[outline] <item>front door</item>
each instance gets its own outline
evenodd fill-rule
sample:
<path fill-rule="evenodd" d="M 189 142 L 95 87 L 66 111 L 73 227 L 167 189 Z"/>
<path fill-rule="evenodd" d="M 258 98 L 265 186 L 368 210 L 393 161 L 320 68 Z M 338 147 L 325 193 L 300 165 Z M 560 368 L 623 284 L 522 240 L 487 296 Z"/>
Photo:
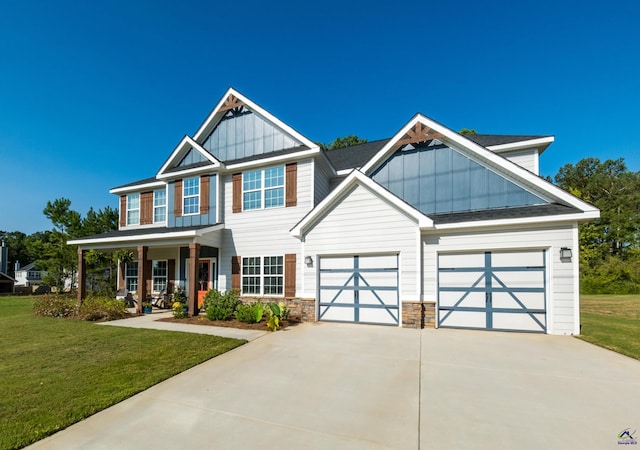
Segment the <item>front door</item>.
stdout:
<path fill-rule="evenodd" d="M 209 259 L 199 259 L 198 278 L 198 302 L 199 306 L 202 306 L 205 294 L 211 289 L 215 289 L 215 269 L 216 261 L 214 257 Z"/>

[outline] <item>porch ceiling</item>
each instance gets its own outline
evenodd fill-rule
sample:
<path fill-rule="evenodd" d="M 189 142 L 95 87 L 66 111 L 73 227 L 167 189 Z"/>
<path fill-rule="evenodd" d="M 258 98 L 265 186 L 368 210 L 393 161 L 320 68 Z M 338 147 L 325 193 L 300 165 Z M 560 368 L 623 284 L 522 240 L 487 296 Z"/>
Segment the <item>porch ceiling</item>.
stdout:
<path fill-rule="evenodd" d="M 142 245 L 149 247 L 163 247 L 196 243 L 215 246 L 216 242 L 220 241 L 224 224 L 174 228 L 160 227 L 131 229 L 110 231 L 105 233 L 71 240 L 66 243 L 70 245 L 77 245 L 82 250 L 101 249 L 133 248 Z"/>

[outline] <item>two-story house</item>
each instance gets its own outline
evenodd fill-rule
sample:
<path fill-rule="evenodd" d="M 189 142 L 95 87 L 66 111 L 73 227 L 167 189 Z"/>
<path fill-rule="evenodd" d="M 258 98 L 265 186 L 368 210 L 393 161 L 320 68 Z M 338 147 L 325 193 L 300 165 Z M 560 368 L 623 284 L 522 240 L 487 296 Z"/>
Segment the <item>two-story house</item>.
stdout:
<path fill-rule="evenodd" d="M 562 334 L 579 334 L 578 247 L 578 223 L 598 217 L 599 210 L 538 177 L 538 157 L 553 141 L 553 136 L 462 135 L 420 114 L 415 115 L 391 138 L 328 152 L 241 94 L 230 88 L 193 136 L 185 136 L 154 176 L 111 189 L 120 201 L 120 226 L 118 231 L 71 241 L 79 246 L 79 298 L 85 297 L 84 253 L 88 250 L 131 249 L 135 261 L 120 265 L 118 286 L 136 293 L 139 298 L 181 286 L 188 292 L 190 314 L 197 314 L 199 297 L 210 288 L 239 290 L 244 300 L 258 298 L 284 300 L 307 319 L 420 327 L 426 326 L 529 331 Z"/>

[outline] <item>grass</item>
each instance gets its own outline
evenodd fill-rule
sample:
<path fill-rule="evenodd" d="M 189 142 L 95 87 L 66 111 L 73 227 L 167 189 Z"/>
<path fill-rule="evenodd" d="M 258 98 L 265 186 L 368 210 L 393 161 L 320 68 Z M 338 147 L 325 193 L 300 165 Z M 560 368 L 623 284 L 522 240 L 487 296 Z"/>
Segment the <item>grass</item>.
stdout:
<path fill-rule="evenodd" d="M 581 299 L 581 332 L 580 339 L 636 359 L 640 360 L 640 295 L 583 295 Z"/>
<path fill-rule="evenodd" d="M 245 341 L 205 335 L 103 326 L 83 321 L 35 317 L 31 313 L 33 300 L 23 297 L 0 297 L 0 325 L 2 341 L 0 348 L 0 443 L 0 450 L 20 448 L 64 428 L 204 361 L 242 345 Z"/>

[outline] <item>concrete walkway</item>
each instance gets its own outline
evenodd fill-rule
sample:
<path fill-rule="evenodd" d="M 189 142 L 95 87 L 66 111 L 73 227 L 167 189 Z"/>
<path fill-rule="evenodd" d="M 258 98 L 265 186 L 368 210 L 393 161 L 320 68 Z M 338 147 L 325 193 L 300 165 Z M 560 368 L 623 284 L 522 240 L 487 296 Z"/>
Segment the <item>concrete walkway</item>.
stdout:
<path fill-rule="evenodd" d="M 640 430 L 640 362 L 596 347 L 571 337 L 450 330 L 418 330 L 371 326 L 319 323 L 305 324 L 263 337 L 202 364 L 31 446 L 35 449 L 211 449 L 379 449 L 618 448 L 618 433 L 627 428 Z"/>
<path fill-rule="evenodd" d="M 153 314 L 146 314 L 139 316 L 125 319 L 99 323 L 98 325 L 153 329 L 171 331 L 190 332 L 192 333 L 205 334 L 240 339 L 250 341 L 265 335 L 269 331 L 251 330 L 246 330 L 234 328 L 184 324 L 169 322 L 159 322 L 158 319 L 172 317 L 172 311 L 160 311 L 154 310 Z"/>

